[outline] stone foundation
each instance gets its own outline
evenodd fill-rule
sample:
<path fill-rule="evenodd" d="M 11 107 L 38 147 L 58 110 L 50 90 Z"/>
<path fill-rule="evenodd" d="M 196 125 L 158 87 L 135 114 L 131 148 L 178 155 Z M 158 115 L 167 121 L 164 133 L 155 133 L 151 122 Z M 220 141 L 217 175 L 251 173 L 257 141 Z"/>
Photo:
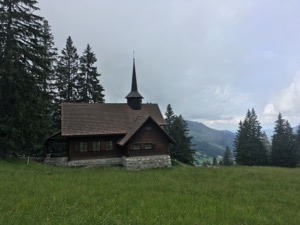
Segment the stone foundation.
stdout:
<path fill-rule="evenodd" d="M 123 166 L 127 169 L 134 170 L 140 170 L 154 168 L 158 168 L 171 167 L 171 160 L 169 155 L 158 155 L 154 156 L 148 156 L 130 157 L 114 158 L 96 159 L 92 159 L 78 160 L 68 161 L 68 157 L 52 157 L 54 158 L 49 157 L 45 158 L 44 163 L 51 165 L 60 166 L 67 166 L 78 167 L 83 166 L 87 167 L 100 166 L 106 167 L 107 166 Z"/>
<path fill-rule="evenodd" d="M 94 159 L 78 160 L 70 161 L 68 162 L 68 166 L 74 166 L 72 167 L 81 166 L 87 166 L 91 167 L 96 166 L 104 166 L 102 167 L 109 166 L 118 166 L 122 165 L 122 158 L 107 158 L 103 159 Z"/>
<path fill-rule="evenodd" d="M 154 168 L 158 168 L 171 167 L 171 160 L 169 155 L 159 155 L 155 156 L 149 156 L 131 157 L 127 157 L 123 156 L 122 158 L 122 162 L 123 166 L 127 169 L 136 170 L 140 170 Z"/>

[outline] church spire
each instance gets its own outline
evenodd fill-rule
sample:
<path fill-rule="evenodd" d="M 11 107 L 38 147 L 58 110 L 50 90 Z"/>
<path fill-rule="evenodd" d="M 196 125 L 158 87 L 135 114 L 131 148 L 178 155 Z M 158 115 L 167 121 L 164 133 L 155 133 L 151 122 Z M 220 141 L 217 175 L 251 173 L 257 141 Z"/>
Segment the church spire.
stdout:
<path fill-rule="evenodd" d="M 132 77 L 131 92 L 126 96 L 127 102 L 130 107 L 135 110 L 137 110 L 141 109 L 141 106 L 143 97 L 139 94 L 138 89 L 136 75 L 135 63 L 135 59 L 133 56 L 133 64 Z"/>
<path fill-rule="evenodd" d="M 132 79 L 131 92 L 138 92 L 137 82 L 136 78 L 135 63 L 135 58 L 133 58 L 133 64 Z"/>

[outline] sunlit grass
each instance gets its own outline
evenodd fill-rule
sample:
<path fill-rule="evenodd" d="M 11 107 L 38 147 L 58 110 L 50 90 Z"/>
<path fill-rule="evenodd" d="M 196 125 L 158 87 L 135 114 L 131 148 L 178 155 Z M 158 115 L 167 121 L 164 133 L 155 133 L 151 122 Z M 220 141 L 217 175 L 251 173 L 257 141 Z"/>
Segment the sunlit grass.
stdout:
<path fill-rule="evenodd" d="M 271 224 L 299 224 L 300 218 L 300 169 L 287 169 L 264 167 L 243 167 L 203 168 L 185 167 L 179 166 L 168 169 L 159 169 L 143 171 L 128 171 L 122 168 L 69 168 L 53 167 L 32 162 L 28 165 L 24 162 L 6 162 L 0 161 L 0 224 L 114 224 L 229 224 L 236 225 Z"/>

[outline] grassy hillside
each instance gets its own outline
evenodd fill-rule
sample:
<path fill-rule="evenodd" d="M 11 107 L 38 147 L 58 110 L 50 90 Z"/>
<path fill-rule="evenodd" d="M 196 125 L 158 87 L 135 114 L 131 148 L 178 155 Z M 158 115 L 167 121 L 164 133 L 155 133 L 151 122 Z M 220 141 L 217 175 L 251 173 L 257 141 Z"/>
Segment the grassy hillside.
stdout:
<path fill-rule="evenodd" d="M 281 224 L 298 225 L 300 220 L 300 170 L 263 167 L 256 167 L 200 168 L 179 166 L 168 169 L 140 171 L 130 171 L 120 168 L 61 168 L 32 163 L 27 166 L 25 162 L 11 163 L 0 161 L 0 224 L 28 225 L 55 224 L 154 224 L 212 224 L 259 225 L 263 224 L 268 225 Z"/>

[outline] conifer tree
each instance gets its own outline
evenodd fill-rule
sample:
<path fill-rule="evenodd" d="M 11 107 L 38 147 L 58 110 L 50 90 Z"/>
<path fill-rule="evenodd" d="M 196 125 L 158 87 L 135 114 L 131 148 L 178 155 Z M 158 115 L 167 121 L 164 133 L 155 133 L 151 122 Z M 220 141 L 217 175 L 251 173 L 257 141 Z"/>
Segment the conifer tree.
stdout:
<path fill-rule="evenodd" d="M 0 0 L 0 135 L 1 147 L 7 152 L 13 152 L 21 154 L 30 154 L 40 148 L 46 136 L 49 127 L 47 110 L 44 109 L 48 102 L 48 96 L 43 87 L 47 78 L 45 71 L 49 70 L 45 54 L 45 48 L 42 44 L 42 41 L 45 37 L 42 32 L 43 28 L 43 18 L 35 14 L 38 9 L 36 6 L 37 1 L 33 0 Z"/>
<path fill-rule="evenodd" d="M 81 57 L 80 58 L 80 66 L 78 89 L 79 101 L 83 102 L 94 103 L 98 102 L 99 103 L 103 103 L 104 101 L 104 94 L 101 92 L 105 91 L 100 83 L 99 78 L 101 74 L 98 73 L 97 68 L 94 64 L 97 60 L 95 54 L 93 53 L 91 48 L 89 44 L 88 44 Z"/>
<path fill-rule="evenodd" d="M 54 88 L 55 88 L 53 84 L 55 79 L 54 75 L 55 73 L 55 67 L 57 59 L 57 48 L 54 47 L 54 39 L 53 35 L 51 31 L 51 26 L 50 26 L 48 21 L 44 19 L 43 21 L 42 28 L 42 32 L 41 30 L 42 36 L 41 43 L 43 46 L 43 59 L 44 59 L 47 66 L 45 70 L 43 70 L 44 74 L 43 90 L 48 93 L 49 93 L 54 96 Z"/>
<path fill-rule="evenodd" d="M 300 125 L 298 125 L 298 126 L 295 137 L 296 156 L 297 166 L 299 166 L 300 164 Z"/>
<path fill-rule="evenodd" d="M 189 132 L 187 124 L 181 115 L 175 117 L 174 122 L 172 127 L 173 133 L 173 137 L 177 143 L 172 146 L 171 151 L 171 158 L 172 156 L 181 162 L 193 165 L 194 161 L 194 155 L 195 151 L 196 150 L 192 149 L 192 145 L 191 141 L 192 137 L 190 135 L 189 137 Z"/>
<path fill-rule="evenodd" d="M 225 166 L 229 166 L 233 165 L 233 163 L 231 151 L 229 147 L 227 146 L 223 156 L 222 164 Z"/>
<path fill-rule="evenodd" d="M 43 20 L 43 27 L 42 34 L 43 36 L 41 44 L 44 46 L 44 59 L 47 64 L 47 70 L 44 70 L 44 79 L 43 89 L 48 95 L 49 100 L 46 107 L 48 111 L 50 122 L 51 129 L 49 130 L 58 131 L 60 127 L 60 106 L 57 100 L 57 92 L 55 72 L 55 67 L 57 64 L 57 50 L 54 46 L 54 38 L 52 33 L 51 28 L 47 20 Z"/>
<path fill-rule="evenodd" d="M 67 39 L 66 43 L 66 47 L 61 51 L 61 55 L 58 58 L 58 64 L 56 69 L 58 96 L 59 101 L 61 102 L 66 101 L 68 102 L 73 101 L 77 101 L 78 99 L 78 94 L 77 89 L 79 78 L 78 72 L 79 66 L 79 56 L 78 56 L 76 47 L 73 44 L 72 38 L 69 36 Z"/>
<path fill-rule="evenodd" d="M 272 143 L 272 153 L 271 157 L 272 161 L 272 165 L 276 166 L 285 167 L 295 167 L 297 163 L 297 158 L 295 141 L 295 137 L 293 133 L 293 131 L 288 121 L 283 119 L 281 113 L 279 113 L 278 118 L 275 123 L 274 136 L 273 134 Z"/>
<path fill-rule="evenodd" d="M 168 103 L 167 108 L 165 115 L 166 129 L 171 135 L 172 131 L 172 126 L 174 122 L 175 116 L 172 108 L 170 104 L 169 105 Z"/>
<path fill-rule="evenodd" d="M 263 145 L 262 140 L 262 135 L 261 128 L 260 124 L 258 120 L 254 109 L 250 110 L 252 111 L 248 110 L 247 112 L 245 120 L 239 124 L 239 128 L 234 142 L 236 162 L 241 165 L 251 165 L 249 166 L 258 165 L 267 165 L 267 152 Z"/>
<path fill-rule="evenodd" d="M 212 165 L 215 166 L 219 165 L 218 164 L 217 158 L 215 157 L 213 157 L 213 161 Z"/>
<path fill-rule="evenodd" d="M 235 161 L 240 164 L 240 163 L 242 164 L 245 157 L 246 152 L 244 147 L 246 142 L 247 135 L 246 134 L 246 130 L 242 121 L 239 122 L 239 127 L 236 134 L 234 141 L 234 153 Z"/>
<path fill-rule="evenodd" d="M 167 110 L 165 114 L 166 116 L 165 120 L 167 126 L 167 130 L 169 134 L 176 142 L 175 144 L 171 145 L 170 150 L 170 152 L 171 158 L 176 159 L 181 162 L 193 165 L 194 163 L 194 157 L 195 151 L 192 147 L 191 136 L 189 136 L 189 132 L 188 127 L 186 122 L 181 115 L 177 116 L 174 115 L 171 105 L 170 104 L 167 106 Z"/>

